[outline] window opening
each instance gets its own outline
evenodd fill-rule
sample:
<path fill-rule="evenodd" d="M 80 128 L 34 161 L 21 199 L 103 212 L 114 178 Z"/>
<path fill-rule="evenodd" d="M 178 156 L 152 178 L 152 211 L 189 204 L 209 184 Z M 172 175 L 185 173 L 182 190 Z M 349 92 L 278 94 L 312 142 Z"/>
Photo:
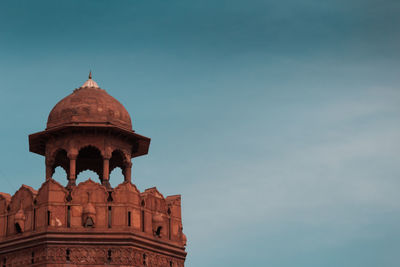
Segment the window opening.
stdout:
<path fill-rule="evenodd" d="M 112 260 L 112 252 L 109 248 L 107 256 L 108 263 L 109 262 L 113 261 Z"/>
<path fill-rule="evenodd" d="M 87 228 L 93 228 L 94 226 L 94 222 L 92 218 L 93 217 L 87 217 L 86 221 L 84 226 Z"/>
<path fill-rule="evenodd" d="M 146 254 L 143 254 L 143 265 L 147 266 L 147 259 Z"/>
<path fill-rule="evenodd" d="M 36 230 L 36 208 L 34 208 L 33 213 L 33 230 Z"/>
<path fill-rule="evenodd" d="M 67 249 L 66 252 L 66 261 L 69 262 L 70 260 L 70 249 Z"/>
<path fill-rule="evenodd" d="M 108 202 L 112 202 L 113 201 L 112 192 L 110 192 L 112 191 L 108 192 L 108 196 L 107 200 Z"/>
<path fill-rule="evenodd" d="M 123 162 L 124 160 L 122 156 L 118 156 L 116 157 L 114 156 L 119 154 L 121 153 L 116 153 L 114 150 L 113 155 L 110 160 L 110 175 L 109 180 L 111 184 L 112 187 L 116 187 L 120 184 L 124 182 L 124 166 L 123 168 L 124 163 Z"/>
<path fill-rule="evenodd" d="M 108 208 L 108 228 L 111 228 L 112 224 L 112 208 L 110 205 Z"/>
<path fill-rule="evenodd" d="M 67 208 L 67 228 L 70 228 L 70 223 L 71 217 L 70 219 L 71 213 L 71 206 L 68 205 Z"/>
<path fill-rule="evenodd" d="M 49 211 L 47 211 L 47 225 L 50 226 L 51 216 L 51 212 Z"/>
<path fill-rule="evenodd" d="M 142 223 L 141 227 L 143 232 L 145 231 L 145 217 L 144 219 L 145 213 L 143 209 L 141 212 L 141 223 Z"/>
<path fill-rule="evenodd" d="M 161 237 L 161 233 L 162 227 L 160 226 L 158 227 L 157 228 L 157 229 L 155 233 L 156 236 Z"/>
<path fill-rule="evenodd" d="M 131 213 L 132 212 L 128 211 L 128 226 L 131 226 Z"/>
<path fill-rule="evenodd" d="M 22 229 L 20 225 L 18 224 L 20 223 L 15 223 L 16 232 L 18 233 L 22 233 Z"/>
<path fill-rule="evenodd" d="M 169 216 L 168 221 L 168 237 L 170 241 L 171 239 L 171 219 Z"/>

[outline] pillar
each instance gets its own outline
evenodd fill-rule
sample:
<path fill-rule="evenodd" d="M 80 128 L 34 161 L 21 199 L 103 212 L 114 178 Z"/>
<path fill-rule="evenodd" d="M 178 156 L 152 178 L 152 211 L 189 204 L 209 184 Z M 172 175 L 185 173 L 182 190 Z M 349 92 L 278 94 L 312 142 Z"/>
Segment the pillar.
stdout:
<path fill-rule="evenodd" d="M 131 175 L 132 163 L 130 162 L 126 164 L 124 172 L 124 181 L 127 182 L 131 183 Z"/>
<path fill-rule="evenodd" d="M 53 169 L 51 163 L 47 163 L 46 161 L 46 181 L 51 179 L 53 174 Z"/>
<path fill-rule="evenodd" d="M 107 158 L 104 158 L 103 161 L 103 177 L 102 184 L 108 188 L 112 188 L 111 187 L 109 183 L 109 160 L 111 159 Z"/>
<path fill-rule="evenodd" d="M 77 156 L 75 155 L 69 155 L 70 164 L 69 165 L 69 172 L 68 183 L 67 187 L 75 186 L 76 184 L 76 160 Z"/>

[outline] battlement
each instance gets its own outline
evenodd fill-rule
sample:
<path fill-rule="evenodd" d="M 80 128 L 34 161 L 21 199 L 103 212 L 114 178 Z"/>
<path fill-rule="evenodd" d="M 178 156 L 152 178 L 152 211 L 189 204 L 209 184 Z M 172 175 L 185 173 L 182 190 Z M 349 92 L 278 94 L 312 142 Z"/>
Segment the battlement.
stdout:
<path fill-rule="evenodd" d="M 43 183 L 38 191 L 24 185 L 12 196 L 0 192 L 0 242 L 12 239 L 16 239 L 44 231 L 58 231 L 62 232 L 76 230 L 87 232 L 102 232 L 106 230 L 127 231 L 160 240 L 179 246 L 185 246 L 186 239 L 182 231 L 182 225 L 180 201 L 176 201 L 180 196 L 173 196 L 165 198 L 156 188 L 149 188 L 141 194 L 134 184 L 124 182 L 117 186 L 114 190 L 110 191 L 104 186 L 89 179 L 68 190 L 56 181 L 51 179 Z"/>
<path fill-rule="evenodd" d="M 165 198 L 155 187 L 140 193 L 134 184 L 127 182 L 123 182 L 111 191 L 105 186 L 90 179 L 80 183 L 68 190 L 53 179 L 48 179 L 37 191 L 23 184 L 13 196 L 5 193 L 0 193 L 0 258 L 9 251 L 19 250 L 20 251 L 29 246 L 33 239 L 46 235 L 48 239 L 63 240 L 64 243 L 75 243 L 79 240 L 80 247 L 96 243 L 109 244 L 109 247 L 115 249 L 115 245 L 122 239 L 131 249 L 143 247 L 148 243 L 150 248 L 152 243 L 156 242 L 175 257 L 181 258 L 185 256 L 184 248 L 186 244 L 186 238 L 182 231 L 182 221 L 181 217 L 179 195 Z M 64 252 L 78 249 L 76 245 L 62 246 Z"/>

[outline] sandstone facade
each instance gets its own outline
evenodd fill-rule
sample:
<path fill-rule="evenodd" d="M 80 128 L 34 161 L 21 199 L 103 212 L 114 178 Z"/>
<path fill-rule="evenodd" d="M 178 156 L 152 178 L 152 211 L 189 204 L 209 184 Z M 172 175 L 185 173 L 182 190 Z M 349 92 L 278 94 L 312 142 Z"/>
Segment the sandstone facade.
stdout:
<path fill-rule="evenodd" d="M 102 89 L 90 78 L 87 82 L 57 104 L 50 113 L 46 130 L 29 136 L 30 151 L 45 156 L 46 180 L 37 191 L 24 184 L 13 196 L 0 192 L 0 266 L 131 266 L 154 266 L 179 267 L 184 266 L 186 237 L 183 233 L 180 195 L 164 197 L 156 188 L 150 188 L 141 193 L 131 181 L 132 158 L 147 154 L 151 140 L 134 132 L 129 114 L 121 104 Z M 121 168 L 124 176 L 124 182 L 113 189 L 109 182 L 109 176 L 112 170 L 117 167 Z M 76 184 L 76 175 L 85 170 L 91 170 L 99 174 L 99 182 L 89 180 Z M 55 168 L 60 166 L 67 172 L 68 185 L 64 187 L 52 178 Z"/>

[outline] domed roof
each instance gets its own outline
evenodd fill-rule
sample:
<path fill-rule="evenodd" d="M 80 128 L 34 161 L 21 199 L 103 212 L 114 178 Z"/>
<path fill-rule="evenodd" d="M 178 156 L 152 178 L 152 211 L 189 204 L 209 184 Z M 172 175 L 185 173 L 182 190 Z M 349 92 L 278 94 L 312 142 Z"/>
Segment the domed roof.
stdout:
<path fill-rule="evenodd" d="M 47 129 L 65 125 L 80 125 L 97 124 L 114 125 L 132 130 L 132 125 L 130 115 L 121 103 L 110 95 L 104 90 L 99 87 L 96 82 L 92 80 L 90 73 L 89 78 L 80 88 L 74 90 L 72 94 L 69 95 L 57 103 L 52 110 L 49 115 L 47 123 Z"/>

